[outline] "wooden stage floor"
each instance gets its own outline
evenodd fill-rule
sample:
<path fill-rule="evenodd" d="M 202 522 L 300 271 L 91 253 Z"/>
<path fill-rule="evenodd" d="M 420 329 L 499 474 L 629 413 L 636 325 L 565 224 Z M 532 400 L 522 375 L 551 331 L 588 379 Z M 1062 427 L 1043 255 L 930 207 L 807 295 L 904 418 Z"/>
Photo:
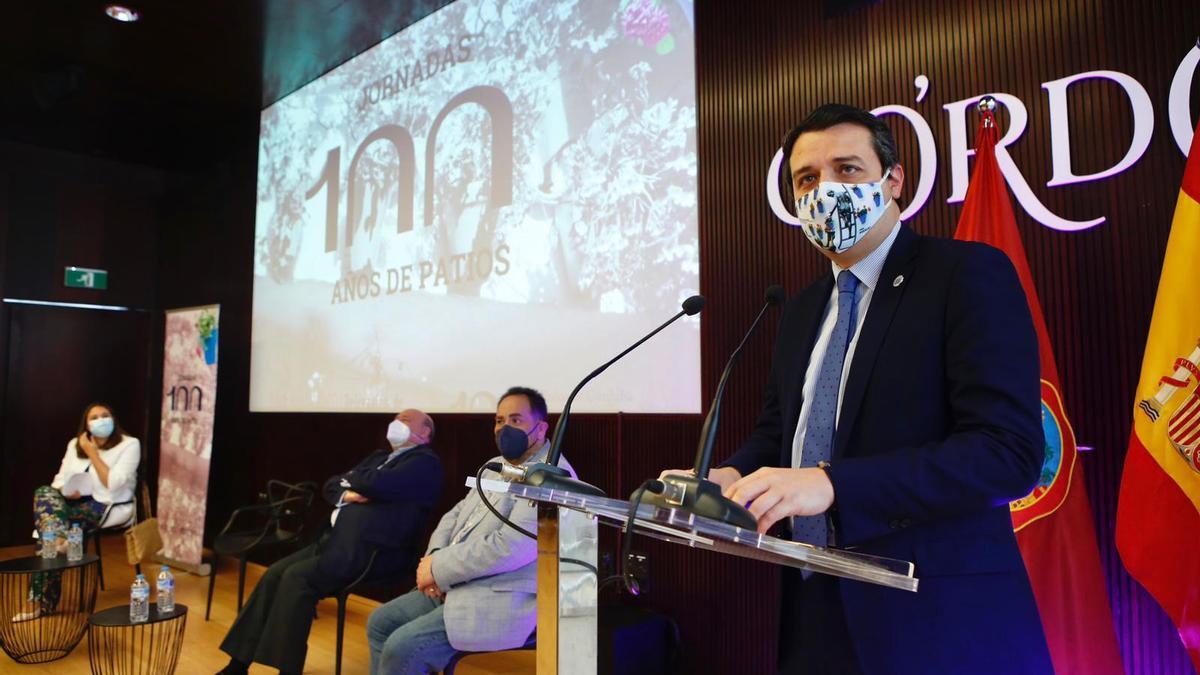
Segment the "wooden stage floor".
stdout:
<path fill-rule="evenodd" d="M 187 605 L 189 609 L 184 643 L 177 672 L 181 675 L 211 675 L 225 666 L 229 659 L 218 647 L 236 616 L 237 561 L 223 557 L 215 588 L 210 621 L 203 621 L 208 579 L 175 570 L 177 602 Z M 134 570 L 125 559 L 124 542 L 119 532 L 106 535 L 102 545 L 106 590 L 98 591 L 96 611 L 117 605 L 128 605 L 130 585 L 134 577 Z M 365 628 L 368 615 L 381 603 L 352 594 L 347 605 L 343 670 L 344 675 L 367 673 L 369 662 Z M 336 640 L 336 603 L 332 598 L 321 602 L 308 642 L 308 652 L 304 673 L 314 675 L 334 673 Z M 0 652 L 0 673 L 19 675 L 90 675 L 87 635 L 66 658 L 44 664 L 25 665 L 16 663 Z M 0 549 L 0 560 L 33 555 L 34 548 L 30 545 Z M 250 563 L 247 568 L 246 593 L 247 598 L 265 568 Z M 255 665 L 249 670 L 252 675 L 276 673 L 275 669 Z M 157 574 L 157 567 L 143 566 L 144 572 Z"/>

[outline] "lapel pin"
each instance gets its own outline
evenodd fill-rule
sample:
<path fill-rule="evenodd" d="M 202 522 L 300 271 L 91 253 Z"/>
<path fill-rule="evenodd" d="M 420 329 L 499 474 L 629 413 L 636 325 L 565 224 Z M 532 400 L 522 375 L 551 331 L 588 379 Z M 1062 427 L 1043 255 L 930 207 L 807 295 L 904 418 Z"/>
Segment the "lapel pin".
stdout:
<path fill-rule="evenodd" d="M 904 281 L 904 275 L 897 275 L 893 281 L 893 287 L 899 287 Z"/>

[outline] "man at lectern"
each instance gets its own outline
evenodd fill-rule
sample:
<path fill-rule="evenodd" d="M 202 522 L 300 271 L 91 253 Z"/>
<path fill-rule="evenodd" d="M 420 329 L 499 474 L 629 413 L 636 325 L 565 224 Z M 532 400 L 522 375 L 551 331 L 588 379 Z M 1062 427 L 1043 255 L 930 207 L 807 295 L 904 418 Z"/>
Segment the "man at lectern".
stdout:
<path fill-rule="evenodd" d="M 440 498 L 442 483 L 442 463 L 431 447 L 435 431 L 432 419 L 425 412 L 410 409 L 398 413 L 387 428 L 388 449 L 375 450 L 351 470 L 329 477 L 324 486 L 325 499 L 334 507 L 329 526 L 316 542 L 269 566 L 220 646 L 232 659 L 220 673 L 245 674 L 251 661 L 278 668 L 281 673 L 301 673 L 305 661 L 307 640 L 317 602 L 352 582 L 365 570 L 373 550 L 378 550 L 371 574 L 410 574 L 430 511 Z"/>
<path fill-rule="evenodd" d="M 914 562 L 921 587 L 913 593 L 784 568 L 779 663 L 781 673 L 906 673 L 1037 674 L 1053 672 L 1032 591 L 1012 529 L 1008 502 L 1030 492 L 1043 464 L 1038 348 L 1027 302 L 1012 265 L 1003 253 L 986 245 L 922 236 L 900 223 L 898 200 L 905 176 L 890 129 L 867 111 L 841 105 L 822 105 L 784 138 L 783 154 L 801 231 L 830 263 L 830 272 L 789 301 L 781 318 L 765 400 L 754 430 L 736 454 L 709 475 L 733 501 L 748 505 L 762 532 L 782 520 L 797 540 Z"/>
<path fill-rule="evenodd" d="M 372 675 L 414 675 L 443 670 L 457 651 L 491 651 L 516 648 L 528 642 L 536 625 L 536 568 L 537 542 L 503 523 L 483 505 L 481 491 L 473 489 L 440 520 L 417 570 L 417 588 L 376 609 L 369 618 L 367 629 L 370 646 Z M 512 387 L 501 396 L 495 416 L 494 437 L 502 456 L 492 459 L 516 466 L 544 461 L 549 449 L 546 399 L 537 391 L 526 387 Z M 498 511 L 515 524 L 530 532 L 537 532 L 536 510 L 529 501 L 491 493 L 486 495 Z M 501 475 L 485 469 L 483 479 L 501 480 Z M 565 458 L 559 464 L 576 476 Z"/>

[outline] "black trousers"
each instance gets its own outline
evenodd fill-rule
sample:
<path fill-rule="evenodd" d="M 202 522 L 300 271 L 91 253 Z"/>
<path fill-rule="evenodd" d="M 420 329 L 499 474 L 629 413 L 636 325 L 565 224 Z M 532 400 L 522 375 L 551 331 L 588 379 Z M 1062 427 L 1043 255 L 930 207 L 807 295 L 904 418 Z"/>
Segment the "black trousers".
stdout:
<path fill-rule="evenodd" d="M 257 662 L 287 672 L 301 673 L 306 656 L 308 637 L 317 603 L 352 581 L 362 570 L 347 570 L 345 575 L 338 575 L 334 578 L 316 573 L 321 541 L 310 545 L 278 561 L 269 567 L 257 584 L 219 648 L 242 663 Z"/>
<path fill-rule="evenodd" d="M 846 621 L 837 577 L 814 573 L 805 581 L 797 569 L 784 566 L 782 580 L 782 602 L 780 623 L 778 672 L 782 675 L 862 675 Z"/>

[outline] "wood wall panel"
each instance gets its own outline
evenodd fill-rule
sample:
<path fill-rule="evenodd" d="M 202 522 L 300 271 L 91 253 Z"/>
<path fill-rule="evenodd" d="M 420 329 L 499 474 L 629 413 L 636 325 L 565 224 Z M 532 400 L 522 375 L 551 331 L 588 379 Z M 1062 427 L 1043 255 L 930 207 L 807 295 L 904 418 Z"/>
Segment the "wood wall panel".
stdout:
<path fill-rule="evenodd" d="M 1017 205 L 1017 216 L 1059 364 L 1067 408 L 1081 444 L 1096 449 L 1081 455 L 1126 668 L 1129 673 L 1194 673 L 1166 616 L 1121 567 L 1113 542 L 1116 501 L 1141 356 L 1184 159 L 1169 133 L 1166 106 L 1171 77 L 1200 30 L 1200 5 L 1182 0 L 1146 4 L 1085 0 L 1016 1 L 888 0 L 832 18 L 823 17 L 818 3 L 697 3 L 702 289 L 710 301 L 703 330 L 705 387 L 708 392 L 737 333 L 756 309 L 760 287 L 779 279 L 794 293 L 829 267 L 800 236 L 772 216 L 764 195 L 765 169 L 784 134 L 812 108 L 824 102 L 844 102 L 868 108 L 898 103 L 913 108 L 928 121 L 938 145 L 936 186 L 926 207 L 909 223 L 918 233 L 951 236 L 962 204 L 947 204 L 951 192 L 948 103 L 993 91 L 1020 97 L 1028 111 L 1028 129 L 1009 151 L 1037 197 L 1055 214 L 1075 220 L 1106 216 L 1106 223 L 1082 232 L 1061 232 L 1042 226 Z M 1051 188 L 1050 109 L 1041 83 L 1093 70 L 1113 70 L 1130 75 L 1145 87 L 1154 105 L 1154 131 L 1149 149 L 1131 169 L 1109 179 Z M 1101 171 L 1121 160 L 1129 146 L 1134 121 L 1124 94 L 1112 81 L 1088 80 L 1072 86 L 1068 100 L 1073 166 L 1077 175 Z M 757 391 L 767 374 L 766 350 L 761 346 L 749 353 L 730 392 L 721 438 L 727 452 L 750 427 L 757 411 Z M 912 198 L 920 165 L 913 129 L 890 115 L 908 177 L 903 204 Z M 774 619 L 765 610 L 743 630 L 769 639 Z M 923 73 L 931 81 L 926 98 L 918 103 L 914 79 Z M 977 115 L 967 115 L 967 143 L 973 141 Z M 1200 85 L 1193 85 L 1191 111 L 1200 110 Z M 752 648 L 754 664 L 768 657 Z"/>
<path fill-rule="evenodd" d="M 948 103 L 999 90 L 1021 98 L 1029 111 L 1028 129 L 1009 150 L 1035 194 L 1055 213 L 1074 220 L 1104 215 L 1108 222 L 1085 232 L 1065 233 L 1046 228 L 1016 209 L 1061 371 L 1066 404 L 1081 444 L 1096 448 L 1082 457 L 1119 637 L 1128 673 L 1176 675 L 1193 672 L 1167 619 L 1122 569 L 1111 539 L 1117 494 L 1141 353 L 1184 159 L 1168 133 L 1166 93 L 1177 65 L 1200 31 L 1200 6 L 1193 0 L 1134 3 L 1109 0 L 883 0 L 826 19 L 817 0 L 788 3 L 706 1 L 695 3 L 701 259 L 701 291 L 710 299 L 702 320 L 702 393 L 707 401 L 726 359 L 755 314 L 768 284 L 782 283 L 792 294 L 829 269 L 801 236 L 772 217 L 764 196 L 765 170 L 783 134 L 819 102 L 840 101 L 867 107 L 903 103 L 926 118 L 938 143 L 936 187 L 925 209 L 910 224 L 920 234 L 950 235 L 961 205 L 946 203 L 951 193 Z M 222 304 L 222 355 L 207 529 L 210 538 L 235 506 L 251 501 L 269 478 L 324 479 L 382 444 L 387 415 L 329 414 L 252 414 L 248 412 L 251 291 L 257 118 L 222 129 L 229 146 L 225 160 L 172 174 L 127 171 L 49 151 L 5 148 L 0 181 L 0 287 L 6 295 L 79 302 L 81 292 L 62 289 L 55 269 L 89 251 L 114 272 L 108 302 L 161 309 L 217 302 Z M 656 608 L 676 618 L 684 640 L 680 673 L 771 673 L 776 642 L 778 579 L 771 567 L 650 542 L 637 543 L 650 555 L 651 581 L 642 597 L 624 601 Z M 1149 149 L 1133 168 L 1110 179 L 1050 189 L 1049 112 L 1043 82 L 1101 68 L 1126 73 L 1145 86 L 1153 102 L 1155 129 Z M 585 479 L 620 497 L 665 467 L 691 464 L 699 431 L 700 415 L 583 415 L 574 419 L 564 452 Z M 1121 158 L 1128 146 L 1132 120 L 1125 98 L 1112 83 L 1091 81 L 1072 88 L 1069 106 L 1075 172 L 1098 172 Z M 766 379 L 777 314 L 771 315 L 751 344 L 729 386 L 716 459 L 728 456 L 753 425 Z M 462 496 L 462 479 L 492 453 L 490 415 L 442 415 L 438 443 L 446 468 L 444 509 Z M 920 166 L 914 133 L 901 119 L 890 117 L 910 179 L 904 197 L 910 201 Z M 931 80 L 927 96 L 918 102 L 913 80 L 922 73 Z M 10 317 L 0 306 L 0 341 L 8 338 Z M 157 400 L 146 411 L 147 428 L 158 428 Z M 161 345 L 161 317 L 154 320 L 152 344 Z M 531 358 L 528 383 L 537 387 L 537 359 Z M 1200 86 L 1193 85 L 1191 111 L 1200 110 Z M 975 116 L 968 116 L 967 139 L 974 137 Z M 616 539 L 607 531 L 605 551 L 613 551 Z M 578 364 L 580 377 L 597 364 Z"/>
<path fill-rule="evenodd" d="M 772 217 L 764 197 L 765 170 L 784 133 L 820 102 L 841 101 L 867 107 L 904 103 L 926 118 L 938 142 L 936 186 L 927 206 L 910 224 L 920 233 L 949 236 L 961 206 L 945 202 L 951 194 L 948 117 L 942 105 L 997 90 L 1020 97 L 1029 111 L 1028 129 L 1009 150 L 1035 193 L 1055 213 L 1074 220 L 1104 215 L 1109 222 L 1077 234 L 1049 230 L 1018 209 L 1018 218 L 1062 372 L 1066 403 L 1081 444 L 1097 448 L 1082 457 L 1128 673 L 1191 673 L 1170 623 L 1121 568 L 1111 540 L 1116 498 L 1140 356 L 1183 160 L 1170 137 L 1164 109 L 1170 78 L 1200 27 L 1194 2 L 1165 0 L 1148 13 L 1142 5 L 1094 0 L 886 0 L 827 20 L 816 3 L 696 3 L 701 290 L 709 299 L 702 323 L 703 397 L 709 399 L 725 360 L 754 316 L 767 285 L 780 282 L 793 294 L 829 268 L 798 233 Z M 223 365 L 209 516 L 210 534 L 234 506 L 251 498 L 265 480 L 276 475 L 316 478 L 331 474 L 381 442 L 386 416 L 249 414 L 245 409 L 249 359 L 250 259 L 253 237 L 253 124 L 236 132 L 236 152 L 229 164 L 177 181 L 172 187 L 160 266 L 162 308 L 218 301 L 223 304 Z M 655 608 L 676 617 L 684 640 L 681 673 L 771 673 L 776 644 L 778 579 L 769 566 L 639 541 L 650 557 L 651 582 L 642 597 L 624 601 Z M 1049 112 L 1042 82 L 1100 68 L 1128 73 L 1145 86 L 1155 106 L 1155 129 L 1150 148 L 1134 167 L 1113 179 L 1050 189 Z M 663 467 L 690 465 L 699 431 L 700 415 L 580 415 L 572 423 L 564 452 L 584 477 L 614 495 L 624 496 Z M 1072 89 L 1069 107 L 1076 173 L 1097 172 L 1121 158 L 1128 146 L 1132 118 L 1121 94 L 1108 82 L 1084 82 Z M 753 425 L 768 370 L 777 314 L 773 313 L 752 342 L 731 382 L 718 440 L 718 460 L 729 455 Z M 439 446 L 446 468 L 444 508 L 461 496 L 463 478 L 491 453 L 490 415 L 439 416 Z M 914 132 L 891 116 L 909 176 L 904 200 L 911 199 L 920 165 Z M 183 279 L 172 272 L 203 266 L 196 253 L 219 243 L 234 254 L 232 266 Z M 926 99 L 918 103 L 913 80 L 922 73 L 931 81 Z M 605 551 L 615 551 L 615 536 L 604 533 Z M 537 387 L 536 363 L 531 363 L 528 385 Z M 968 116 L 967 138 L 973 139 L 975 118 Z M 580 377 L 596 364 L 579 364 Z"/>

